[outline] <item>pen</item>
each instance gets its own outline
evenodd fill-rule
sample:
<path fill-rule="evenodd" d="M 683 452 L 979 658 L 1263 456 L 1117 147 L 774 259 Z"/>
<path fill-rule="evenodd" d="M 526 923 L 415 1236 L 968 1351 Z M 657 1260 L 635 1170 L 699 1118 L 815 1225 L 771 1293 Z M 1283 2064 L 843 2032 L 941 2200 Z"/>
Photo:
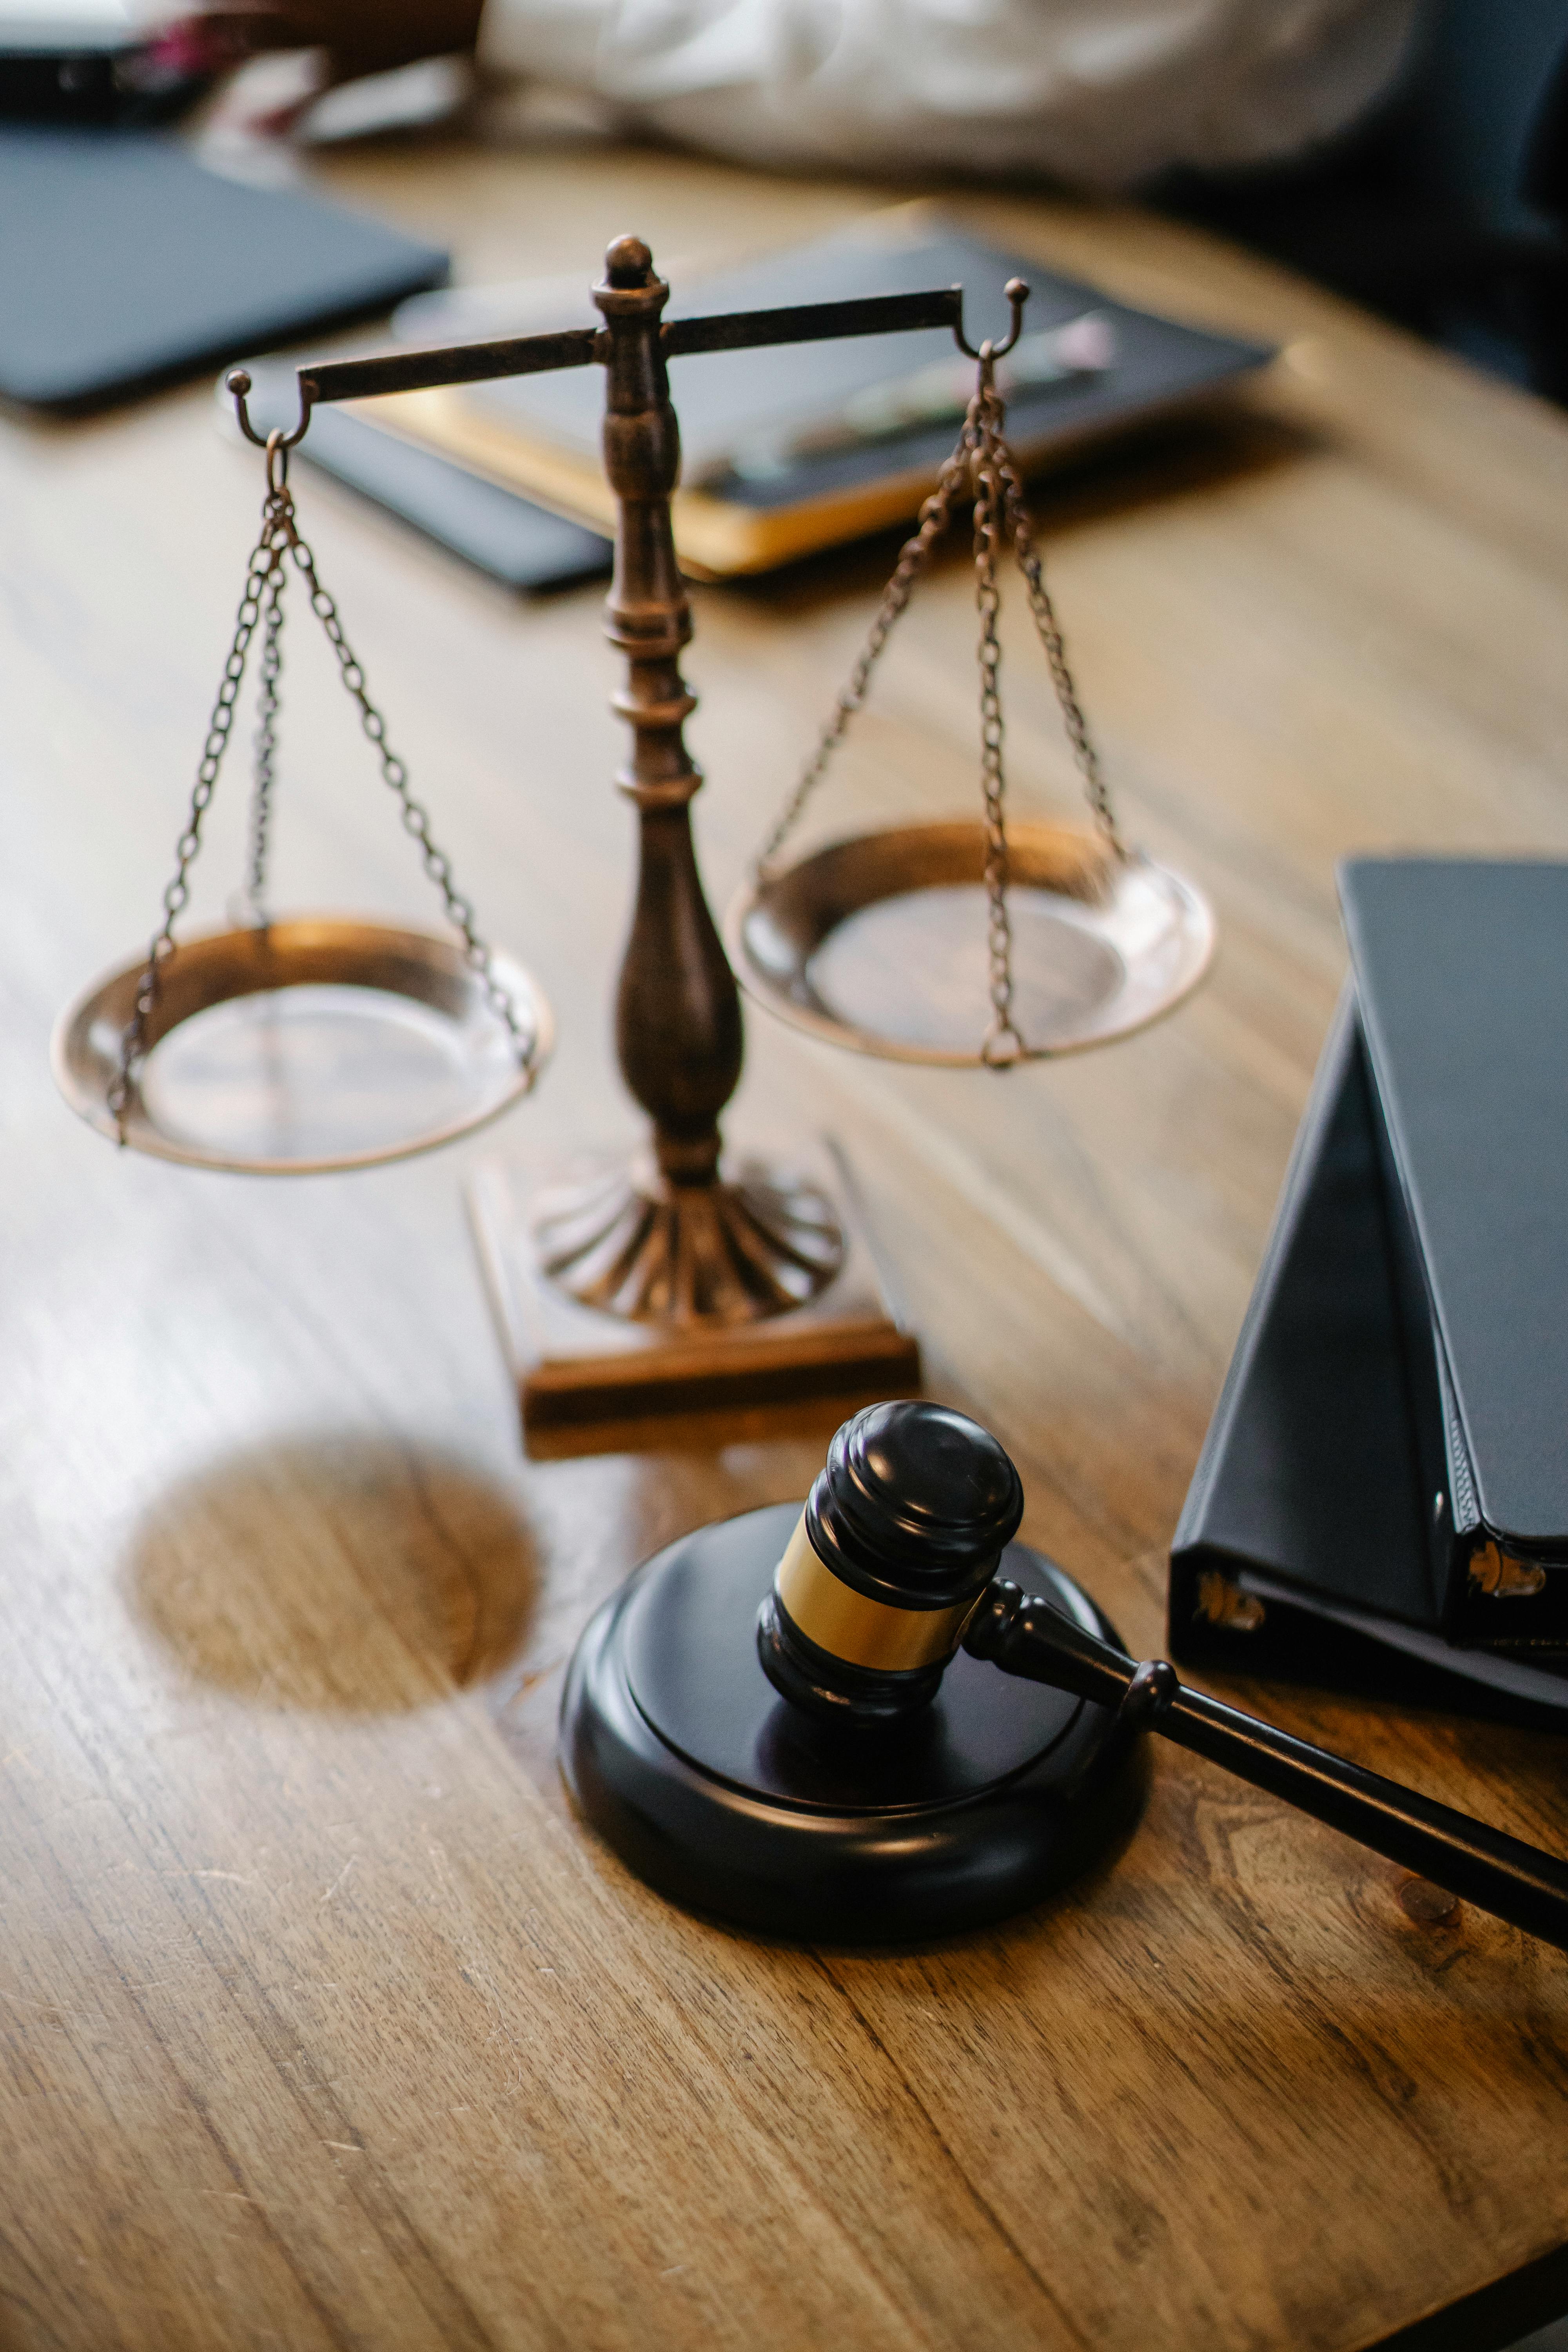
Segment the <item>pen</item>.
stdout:
<path fill-rule="evenodd" d="M 945 356 L 903 376 L 868 386 L 848 397 L 833 416 L 798 429 L 759 436 L 703 470 L 702 480 L 731 478 L 763 480 L 779 477 L 804 461 L 876 445 L 963 417 L 973 389 L 974 371 L 971 362 Z M 1110 370 L 1116 358 L 1115 328 L 1102 312 L 1089 311 L 1022 339 L 996 370 L 996 385 L 1005 399 L 1024 389 L 1072 385 Z"/>

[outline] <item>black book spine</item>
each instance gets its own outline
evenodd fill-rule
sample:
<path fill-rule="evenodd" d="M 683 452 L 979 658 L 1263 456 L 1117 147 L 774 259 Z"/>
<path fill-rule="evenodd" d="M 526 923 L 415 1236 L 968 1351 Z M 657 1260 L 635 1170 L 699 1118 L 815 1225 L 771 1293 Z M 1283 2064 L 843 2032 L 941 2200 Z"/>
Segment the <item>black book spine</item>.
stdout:
<path fill-rule="evenodd" d="M 1352 987 L 1347 982 L 1337 1008 L 1289 1158 L 1257 1279 L 1172 1544 L 1168 1578 L 1167 1639 L 1172 1654 L 1185 1663 L 1266 1672 L 1283 1662 L 1272 1654 L 1278 1646 L 1268 1629 L 1269 1607 L 1245 1581 L 1246 1566 L 1204 1539 L 1210 1496 L 1231 1440 L 1233 1427 L 1306 1202 L 1310 1186 L 1346 1078 L 1347 1065 L 1360 1048 Z"/>
<path fill-rule="evenodd" d="M 1446 1411 L 1447 1383 L 1425 1267 L 1404 1181 L 1378 1088 L 1375 1065 L 1369 1051 L 1365 1064 L 1379 1168 L 1388 1257 L 1402 1345 L 1412 1430 L 1418 1461 L 1424 1515 L 1431 1554 L 1433 1586 L 1440 1623 L 1452 1637 L 1455 1598 L 1476 1528 L 1474 1492 L 1457 1419 Z M 1458 1440 L 1459 1459 L 1454 1460 L 1454 1440 Z"/>
<path fill-rule="evenodd" d="M 1479 1508 L 1475 1475 L 1414 1212 L 1410 1180 L 1403 1162 L 1398 1124 L 1384 1100 L 1374 1022 L 1365 1025 L 1367 1071 L 1389 1236 L 1389 1258 L 1395 1297 L 1441 1631 L 1451 1644 L 1538 1655 L 1543 1664 L 1558 1664 L 1568 1647 L 1568 1561 L 1526 1558 L 1487 1524 Z M 1357 925 L 1348 920 L 1353 952 Z"/>

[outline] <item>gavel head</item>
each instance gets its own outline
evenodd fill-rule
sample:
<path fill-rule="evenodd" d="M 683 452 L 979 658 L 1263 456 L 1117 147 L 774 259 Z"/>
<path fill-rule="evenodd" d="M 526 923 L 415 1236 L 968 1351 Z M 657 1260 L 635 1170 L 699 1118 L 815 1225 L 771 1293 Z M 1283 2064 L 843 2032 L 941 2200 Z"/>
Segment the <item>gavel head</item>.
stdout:
<path fill-rule="evenodd" d="M 871 1406 L 840 1427 L 782 1558 L 758 1619 L 758 1650 L 764 1671 L 780 1695 L 820 1718 L 858 1726 L 886 1725 L 928 1705 L 1022 1515 L 1023 1493 L 1017 1472 L 1001 1444 L 974 1421 L 932 1402 L 916 1400 Z"/>

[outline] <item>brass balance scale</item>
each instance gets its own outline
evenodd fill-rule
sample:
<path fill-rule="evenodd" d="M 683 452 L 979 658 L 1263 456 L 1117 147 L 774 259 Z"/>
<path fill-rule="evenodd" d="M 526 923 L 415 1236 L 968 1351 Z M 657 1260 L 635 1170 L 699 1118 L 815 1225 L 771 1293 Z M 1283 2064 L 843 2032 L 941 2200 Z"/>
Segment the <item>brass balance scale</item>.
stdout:
<path fill-rule="evenodd" d="M 610 246 L 597 328 L 318 364 L 299 371 L 300 417 L 292 432 L 255 430 L 243 370 L 228 378 L 242 431 L 267 454 L 264 510 L 170 884 L 151 947 L 94 984 L 60 1018 L 53 1047 L 57 1077 L 72 1108 L 119 1144 L 189 1164 L 270 1174 L 362 1168 L 433 1148 L 479 1129 L 531 1092 L 552 1048 L 552 1013 L 528 972 L 488 944 L 417 801 L 297 521 L 287 467 L 317 404 L 597 363 L 606 370 L 605 463 L 619 510 L 606 632 L 627 666 L 615 707 L 632 730 L 631 759 L 616 781 L 639 811 L 640 879 L 616 1001 L 619 1067 L 653 1128 L 644 1158 L 512 1194 L 479 1184 L 474 1201 L 479 1252 L 519 1377 L 531 1444 L 552 1428 L 704 1405 L 908 1392 L 920 1379 L 916 1344 L 887 1307 L 847 1170 L 721 1169 L 719 1118 L 741 1076 L 742 1033 L 737 985 L 808 1034 L 898 1060 L 1003 1069 L 1119 1039 L 1172 1009 L 1199 982 L 1213 950 L 1213 916 L 1193 886 L 1124 843 L 1079 703 L 1004 429 L 994 366 L 1017 340 L 1027 288 L 1012 280 L 1007 340 L 969 344 L 959 289 L 662 322 L 668 289 L 639 239 Z M 728 958 L 702 893 L 689 806 L 702 780 L 682 738 L 694 702 L 678 666 L 692 627 L 668 514 L 679 454 L 666 362 L 687 353 L 946 327 L 978 369 L 963 430 L 899 562 L 857 666 L 726 923 Z M 337 916 L 274 918 L 265 896 L 285 595 L 298 576 L 451 928 L 449 935 Z M 781 857 L 868 691 L 878 658 L 961 504 L 972 500 L 978 609 L 982 816 L 858 835 L 787 864 Z M 997 560 L 1013 547 L 1089 803 L 1089 825 L 1006 823 Z M 254 639 L 262 642 L 245 919 L 220 930 L 176 938 Z"/>

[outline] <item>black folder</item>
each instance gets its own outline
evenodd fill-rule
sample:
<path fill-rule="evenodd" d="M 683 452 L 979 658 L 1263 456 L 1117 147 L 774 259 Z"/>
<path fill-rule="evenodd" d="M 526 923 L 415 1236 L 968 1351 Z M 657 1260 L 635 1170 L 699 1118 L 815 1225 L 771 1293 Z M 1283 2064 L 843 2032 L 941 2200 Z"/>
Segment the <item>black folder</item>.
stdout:
<path fill-rule="evenodd" d="M 1379 858 L 1347 865 L 1340 879 L 1354 973 L 1323 1054 L 1250 1307 L 1172 1548 L 1169 1635 L 1176 1655 L 1274 1671 L 1366 1679 L 1368 1643 L 1415 1668 L 1459 1677 L 1500 1701 L 1568 1710 L 1568 865 L 1536 862 Z"/>
<path fill-rule="evenodd" d="M 247 186 L 213 173 L 173 141 L 136 131 L 0 126 L 0 397 L 63 414 L 89 410 L 254 351 L 387 310 L 406 295 L 445 281 L 446 254 L 308 193 Z"/>

